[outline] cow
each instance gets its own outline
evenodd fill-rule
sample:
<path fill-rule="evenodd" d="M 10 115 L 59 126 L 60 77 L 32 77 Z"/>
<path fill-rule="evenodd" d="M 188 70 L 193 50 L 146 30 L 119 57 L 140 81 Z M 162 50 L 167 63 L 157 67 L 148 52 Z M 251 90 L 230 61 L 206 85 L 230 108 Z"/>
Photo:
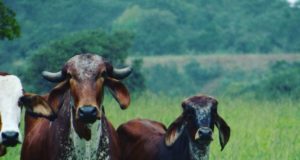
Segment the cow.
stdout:
<path fill-rule="evenodd" d="M 212 135 L 214 128 L 214 124 L 219 130 L 219 138 L 221 146 L 221 150 L 223 150 L 229 139 L 230 135 L 230 128 L 217 111 L 217 107 L 218 103 L 217 100 L 209 96 L 202 95 L 198 95 L 186 99 L 182 103 L 183 112 L 167 129 L 162 123 L 145 119 L 137 119 L 131 120 L 119 126 L 117 130 L 120 140 L 120 145 L 122 149 L 122 156 L 121 160 L 209 160 L 209 146 L 212 140 Z"/>
<path fill-rule="evenodd" d="M 21 155 L 21 160 L 54 160 L 77 159 L 120 160 L 120 152 L 118 136 L 115 129 L 106 117 L 102 103 L 104 98 L 104 87 L 107 87 L 122 109 L 126 109 L 129 105 L 130 101 L 129 93 L 127 89 L 120 80 L 124 79 L 131 73 L 132 69 L 128 67 L 117 69 L 109 62 L 100 56 L 88 53 L 77 55 L 71 58 L 65 63 L 60 71 L 55 73 L 44 71 L 42 74 L 45 79 L 51 82 L 58 83 L 49 93 L 47 99 L 49 104 L 53 109 L 57 116 L 55 120 L 51 122 L 40 118 L 33 118 L 29 116 L 25 116 L 25 135 L 24 142 L 22 146 Z"/>
<path fill-rule="evenodd" d="M 50 119 L 54 114 L 50 107 L 44 98 L 38 95 L 33 94 L 29 93 L 25 93 L 20 80 L 17 76 L 4 72 L 0 72 L 0 156 L 5 155 L 6 151 L 6 147 L 13 147 L 22 142 L 22 138 L 19 127 L 21 118 L 21 110 L 24 105 L 26 109 L 26 112 L 33 116 L 37 116 L 39 115 L 47 117 Z"/>

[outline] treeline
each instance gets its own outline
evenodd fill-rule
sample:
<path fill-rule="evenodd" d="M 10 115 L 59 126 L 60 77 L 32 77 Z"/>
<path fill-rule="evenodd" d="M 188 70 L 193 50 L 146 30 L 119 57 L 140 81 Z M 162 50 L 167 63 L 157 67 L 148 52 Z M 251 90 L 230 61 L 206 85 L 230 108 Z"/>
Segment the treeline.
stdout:
<path fill-rule="evenodd" d="M 100 0 L 45 1 L 37 0 L 29 0 L 15 1 L 3 0 L 8 7 L 0 5 L 0 12 L 4 7 L 14 17 L 12 10 L 16 13 L 17 23 L 13 22 L 21 27 L 21 37 L 12 41 L 6 40 L 0 42 L 0 69 L 21 75 L 27 89 L 37 91 L 45 91 L 49 89 L 51 84 L 43 82 L 39 74 L 43 70 L 57 71 L 65 61 L 75 54 L 89 52 L 101 55 L 113 61 L 115 66 L 122 66 L 128 56 L 147 55 L 180 54 L 238 53 L 272 53 L 276 52 L 295 53 L 300 52 L 300 12 L 299 6 L 290 7 L 285 0 L 253 0 L 249 1 L 231 0 L 191 0 L 187 1 L 175 0 Z M 132 63 L 135 70 L 127 83 L 131 91 L 147 91 L 171 95 L 186 95 L 204 92 L 218 95 L 223 94 L 234 96 L 245 95 L 243 96 L 275 98 L 283 95 L 299 98 L 299 63 L 277 63 L 269 66 L 269 71 L 263 79 L 255 74 L 250 74 L 234 72 L 227 75 L 218 65 L 208 68 L 196 62 L 189 62 L 181 71 L 173 66 L 157 66 L 147 70 L 142 69 L 142 61 L 137 60 Z M 211 85 L 215 88 L 215 90 L 208 90 L 202 87 Z M 212 81 L 220 86 L 216 87 Z"/>
<path fill-rule="evenodd" d="M 52 40 L 57 40 L 71 33 L 85 30 L 102 28 L 106 31 L 125 30 L 131 32 L 134 36 L 131 52 L 135 54 L 148 55 L 199 53 L 211 53 L 220 52 L 243 53 L 300 52 L 300 32 L 299 28 L 300 24 L 300 10 L 298 6 L 290 7 L 286 1 L 282 0 L 253 0 L 249 1 L 231 0 L 191 0 L 187 1 L 177 0 L 154 0 L 150 1 L 132 0 L 89 0 L 83 1 L 79 0 L 65 1 L 54 0 L 54 1 L 29 0 L 15 1 L 4 0 L 5 4 L 15 11 L 21 27 L 21 38 L 12 42 L 8 41 L 1 45 L 1 65 L 3 60 L 12 60 L 16 57 L 25 57 L 31 54 L 35 50 Z"/>
<path fill-rule="evenodd" d="M 221 97 L 232 97 L 239 98 L 243 97 L 262 100 L 263 99 L 273 100 L 292 99 L 296 100 L 300 98 L 300 87 L 299 83 L 300 79 L 300 61 L 293 62 L 281 61 L 269 62 L 267 69 L 243 71 L 237 68 L 227 69 L 222 68 L 222 64 L 204 65 L 195 61 L 191 61 L 181 68 L 174 64 L 168 65 L 160 65 L 147 69 L 145 74 L 146 80 L 146 86 L 147 90 L 153 93 L 172 96 L 180 95 L 184 96 L 193 95 L 200 93 L 204 93 Z"/>

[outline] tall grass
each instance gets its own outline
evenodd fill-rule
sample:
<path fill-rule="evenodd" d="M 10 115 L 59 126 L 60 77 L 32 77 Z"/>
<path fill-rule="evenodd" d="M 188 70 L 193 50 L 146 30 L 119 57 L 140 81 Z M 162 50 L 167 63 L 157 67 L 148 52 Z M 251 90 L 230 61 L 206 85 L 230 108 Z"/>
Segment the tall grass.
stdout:
<path fill-rule="evenodd" d="M 300 107 L 299 102 L 286 99 L 270 101 L 262 101 L 243 99 L 238 99 L 222 97 L 216 97 L 219 102 L 219 113 L 227 122 L 231 128 L 231 136 L 229 142 L 223 151 L 221 153 L 218 137 L 217 129 L 215 130 L 214 137 L 211 147 L 210 158 L 214 160 L 272 160 L 276 160 L 280 159 L 285 160 L 300 160 Z M 121 110 L 112 98 L 106 97 L 104 104 L 107 116 L 113 123 L 115 127 L 128 120 L 136 118 L 148 118 L 162 122 L 168 126 L 181 112 L 181 101 L 185 98 L 181 97 L 168 97 L 152 95 L 147 95 L 145 96 L 137 96 L 133 98 L 130 107 L 126 110 Z M 8 154 L 0 159 L 11 160 L 19 159 L 20 147 L 14 148 L 9 148 Z"/>

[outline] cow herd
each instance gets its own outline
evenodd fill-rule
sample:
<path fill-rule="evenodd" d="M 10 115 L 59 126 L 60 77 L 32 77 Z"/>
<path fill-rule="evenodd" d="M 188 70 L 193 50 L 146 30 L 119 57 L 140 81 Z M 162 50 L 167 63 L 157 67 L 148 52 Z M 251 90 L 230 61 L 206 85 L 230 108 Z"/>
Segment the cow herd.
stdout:
<path fill-rule="evenodd" d="M 199 95 L 188 98 L 182 102 L 182 113 L 168 128 L 160 122 L 144 119 L 134 119 L 120 125 L 116 131 L 105 115 L 103 104 L 105 87 L 109 90 L 122 109 L 126 109 L 130 103 L 130 98 L 128 90 L 121 80 L 129 76 L 132 68 L 128 67 L 120 69 L 113 67 L 111 63 L 100 56 L 91 54 L 81 54 L 73 57 L 66 62 L 60 71 L 53 73 L 45 70 L 42 74 L 45 79 L 56 84 L 50 92 L 42 96 L 24 91 L 20 79 L 7 73 L 0 72 L 0 157 L 5 155 L 7 147 L 12 147 L 22 142 L 21 160 L 78 160 L 82 159 L 97 160 L 204 160 L 209 158 L 209 146 L 212 140 L 214 126 L 218 127 L 220 144 L 222 151 L 230 138 L 230 129 L 222 117 L 217 113 L 217 100 L 209 96 Z M 20 132 L 21 110 L 25 109 L 25 123 L 24 140 Z"/>

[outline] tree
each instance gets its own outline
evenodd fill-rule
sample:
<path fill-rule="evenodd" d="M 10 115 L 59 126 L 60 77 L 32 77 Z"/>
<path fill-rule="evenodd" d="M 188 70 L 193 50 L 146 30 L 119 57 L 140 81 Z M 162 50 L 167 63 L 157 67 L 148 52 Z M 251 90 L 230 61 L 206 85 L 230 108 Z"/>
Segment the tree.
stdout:
<path fill-rule="evenodd" d="M 1 0 L 0 1 L 0 38 L 1 40 L 6 39 L 12 40 L 13 39 L 20 36 L 20 27 L 16 19 L 15 18 L 16 15 L 14 11 L 5 6 L 4 2 Z"/>
<path fill-rule="evenodd" d="M 128 51 L 131 46 L 132 40 L 132 35 L 127 32 L 122 32 L 118 31 L 111 33 L 104 32 L 103 30 L 92 30 L 72 34 L 61 39 L 51 42 L 47 45 L 35 51 L 29 58 L 26 63 L 27 65 L 21 73 L 23 73 L 22 77 L 24 81 L 27 88 L 34 91 L 49 91 L 52 85 L 41 78 L 41 72 L 44 70 L 53 71 L 57 71 L 61 69 L 62 65 L 69 59 L 75 55 L 79 54 L 88 53 L 98 54 L 107 59 L 116 67 L 123 67 L 129 51 Z M 126 82 L 129 83 L 134 82 L 135 86 L 131 86 L 130 89 L 143 88 L 143 79 L 140 73 L 139 68 L 134 68 L 133 74 L 129 78 Z M 134 65 L 141 65 L 135 63 Z"/>
<path fill-rule="evenodd" d="M 113 28 L 133 31 L 135 33 L 135 37 L 133 47 L 134 50 L 139 53 L 145 53 L 153 55 L 153 54 L 170 53 L 182 53 L 182 44 L 180 40 L 180 36 L 178 33 L 177 25 L 176 21 L 176 17 L 173 13 L 166 10 L 152 9 L 145 9 L 136 5 L 126 9 L 122 15 L 117 19 L 113 22 Z"/>

